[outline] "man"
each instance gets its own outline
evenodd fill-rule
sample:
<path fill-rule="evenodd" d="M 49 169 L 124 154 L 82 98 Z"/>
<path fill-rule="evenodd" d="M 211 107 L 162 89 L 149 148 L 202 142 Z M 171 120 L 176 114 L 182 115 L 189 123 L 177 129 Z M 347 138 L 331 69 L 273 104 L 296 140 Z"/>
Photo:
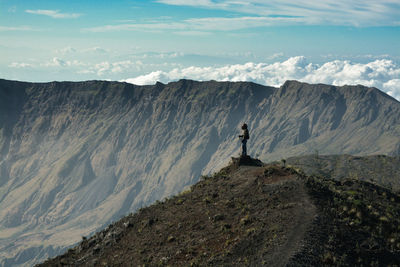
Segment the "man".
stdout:
<path fill-rule="evenodd" d="M 247 156 L 247 141 L 249 138 L 249 133 L 248 128 L 246 123 L 244 123 L 241 128 L 243 130 L 243 134 L 238 136 L 241 140 L 242 144 L 242 155 L 240 156 L 244 157 Z"/>

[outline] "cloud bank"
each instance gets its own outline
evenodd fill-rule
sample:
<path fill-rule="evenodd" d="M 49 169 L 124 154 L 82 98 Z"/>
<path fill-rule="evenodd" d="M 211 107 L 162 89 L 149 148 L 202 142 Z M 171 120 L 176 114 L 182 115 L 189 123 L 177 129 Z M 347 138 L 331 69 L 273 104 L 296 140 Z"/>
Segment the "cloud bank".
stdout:
<path fill-rule="evenodd" d="M 286 61 L 269 64 L 265 63 L 248 63 L 244 64 L 228 65 L 220 67 L 197 67 L 193 66 L 184 68 L 176 68 L 170 71 L 156 71 L 143 75 L 137 77 L 124 80 L 126 82 L 141 85 L 153 84 L 158 81 L 165 83 L 182 79 L 190 79 L 203 81 L 207 80 L 228 81 L 249 81 L 265 85 L 279 87 L 287 80 L 297 80 L 310 83 L 319 83 L 330 84 L 339 86 L 344 85 L 355 85 L 359 84 L 380 89 L 400 101 L 400 66 L 391 60 L 387 59 L 380 59 L 366 63 L 355 63 L 345 60 L 336 60 L 320 64 L 316 64 L 310 63 L 304 56 L 290 57 Z"/>

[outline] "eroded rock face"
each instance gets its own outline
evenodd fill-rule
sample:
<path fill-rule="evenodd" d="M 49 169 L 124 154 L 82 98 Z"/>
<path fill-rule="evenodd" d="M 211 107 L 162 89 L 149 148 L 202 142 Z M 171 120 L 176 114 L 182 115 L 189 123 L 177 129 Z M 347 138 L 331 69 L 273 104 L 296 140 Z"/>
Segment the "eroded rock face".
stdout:
<path fill-rule="evenodd" d="M 97 81 L 79 82 L 25 83 L 0 80 L 0 264 L 24 263 L 32 264 L 71 246 L 86 236 L 121 216 L 179 191 L 198 180 L 201 173 L 216 171 L 227 163 L 231 157 L 239 154 L 240 144 L 237 137 L 241 123 L 246 122 L 250 128 L 249 153 L 266 161 L 318 151 L 322 154 L 386 154 L 398 152 L 400 131 L 400 103 L 375 89 L 358 86 L 337 87 L 324 85 L 311 85 L 291 81 L 278 88 L 267 87 L 251 83 L 199 82 L 184 80 L 166 85 L 159 83 L 153 86 L 137 86 L 124 83 Z M 31 253 L 26 248 L 37 248 L 39 252 Z"/>

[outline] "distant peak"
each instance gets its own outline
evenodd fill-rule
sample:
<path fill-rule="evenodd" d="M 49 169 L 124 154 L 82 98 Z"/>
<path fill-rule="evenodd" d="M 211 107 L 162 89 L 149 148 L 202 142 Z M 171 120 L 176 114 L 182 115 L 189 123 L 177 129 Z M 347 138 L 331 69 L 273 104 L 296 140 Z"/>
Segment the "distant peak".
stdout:
<path fill-rule="evenodd" d="M 298 85 L 309 85 L 308 83 L 302 82 L 295 80 L 288 80 L 280 87 L 286 87 Z"/>

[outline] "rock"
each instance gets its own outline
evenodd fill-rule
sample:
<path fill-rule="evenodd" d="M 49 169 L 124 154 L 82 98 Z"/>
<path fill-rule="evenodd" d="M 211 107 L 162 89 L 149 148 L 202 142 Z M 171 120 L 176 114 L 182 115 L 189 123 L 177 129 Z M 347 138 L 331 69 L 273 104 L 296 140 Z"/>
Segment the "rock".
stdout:
<path fill-rule="evenodd" d="M 87 246 L 88 244 L 88 248 L 89 247 L 93 246 L 96 242 L 96 239 L 93 238 L 89 240 Z"/>
<path fill-rule="evenodd" d="M 98 254 L 100 252 L 102 248 L 100 244 L 97 244 L 93 249 L 93 254 Z"/>
<path fill-rule="evenodd" d="M 130 221 L 126 222 L 123 224 L 125 228 L 130 228 L 134 226 L 135 225 L 131 222 Z"/>
<path fill-rule="evenodd" d="M 225 219 L 225 216 L 222 214 L 218 214 L 214 216 L 212 220 L 215 222 L 220 221 Z"/>
<path fill-rule="evenodd" d="M 234 165 L 241 166 L 241 165 L 254 166 L 262 166 L 262 162 L 260 160 L 251 158 L 250 156 L 242 156 L 238 158 L 236 158 L 232 157 L 232 162 L 233 160 Z"/>

